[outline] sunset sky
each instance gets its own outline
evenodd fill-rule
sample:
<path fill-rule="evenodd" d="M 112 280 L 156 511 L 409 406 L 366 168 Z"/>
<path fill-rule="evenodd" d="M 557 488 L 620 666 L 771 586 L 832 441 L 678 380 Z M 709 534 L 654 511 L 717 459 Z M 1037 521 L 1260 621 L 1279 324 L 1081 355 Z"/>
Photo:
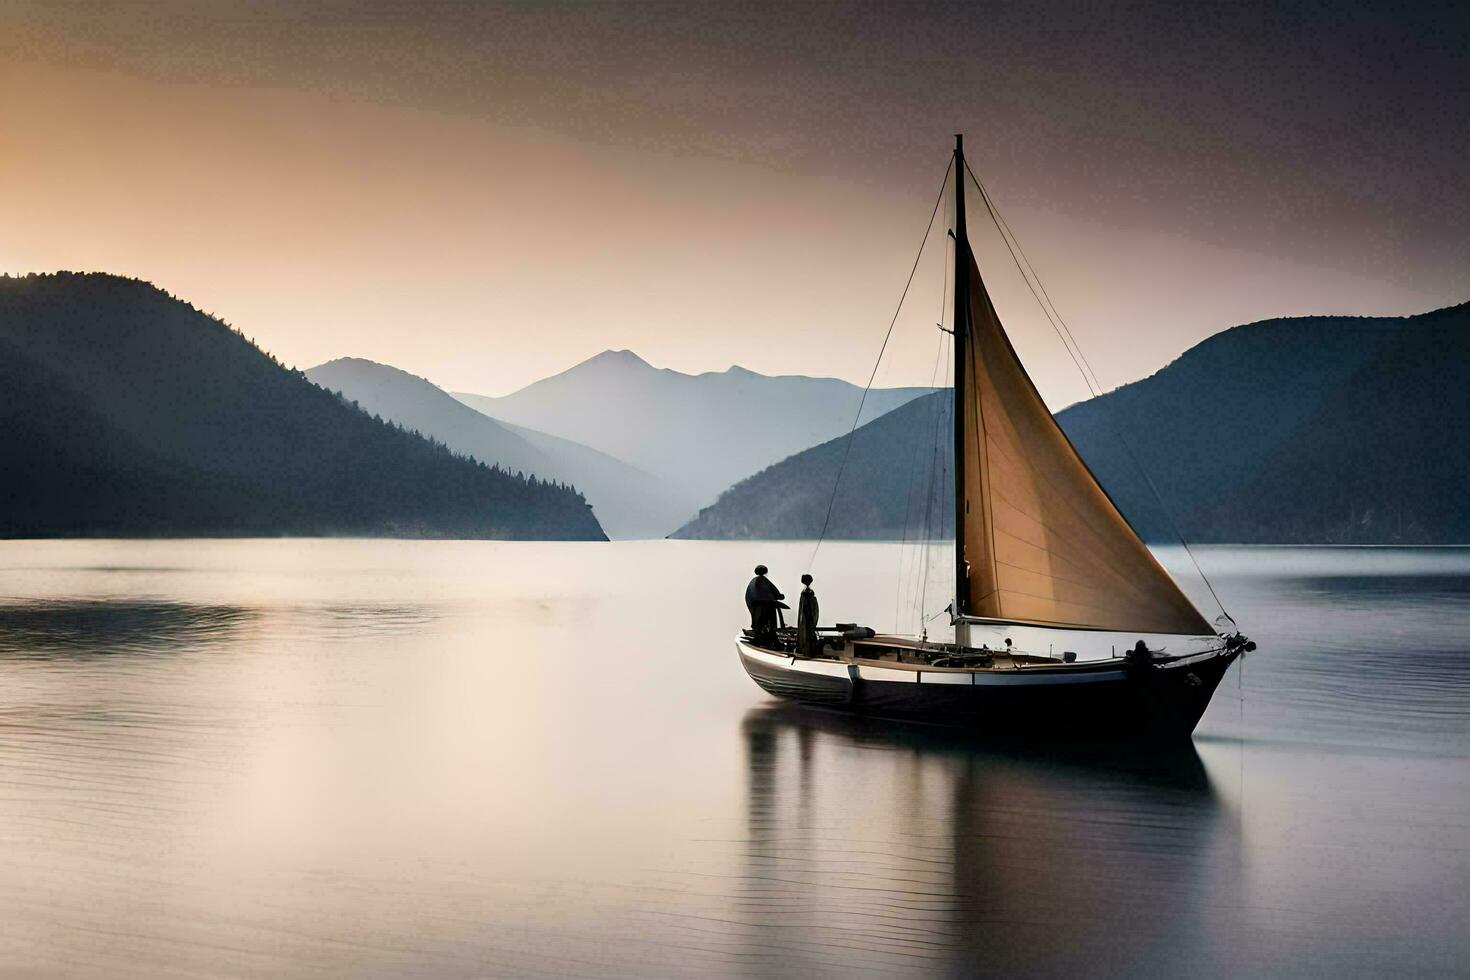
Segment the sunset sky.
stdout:
<path fill-rule="evenodd" d="M 0 3 L 0 271 L 100 270 L 145 278 L 232 323 L 286 362 L 304 367 L 344 354 L 388 362 L 454 389 L 500 395 L 607 348 L 631 348 L 659 367 L 866 377 L 910 266 L 956 131 L 1107 387 L 1148 374 L 1204 336 L 1241 321 L 1305 313 L 1405 314 L 1470 300 L 1470 15 L 1429 6 L 1292 5 L 1288 8 L 1079 5 L 738 4 Z M 978 249 L 1018 348 L 1054 407 L 1084 396 L 1083 386 L 1019 281 L 975 227 Z M 879 384 L 928 384 L 934 364 L 940 252 L 934 249 Z"/>

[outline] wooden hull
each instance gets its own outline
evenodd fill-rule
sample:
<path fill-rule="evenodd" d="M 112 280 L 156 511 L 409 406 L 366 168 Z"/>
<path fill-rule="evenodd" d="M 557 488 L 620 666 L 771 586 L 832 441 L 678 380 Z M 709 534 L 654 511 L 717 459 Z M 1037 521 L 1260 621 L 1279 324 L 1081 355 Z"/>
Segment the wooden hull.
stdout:
<path fill-rule="evenodd" d="M 742 638 L 736 641 L 743 668 L 760 687 L 778 697 L 864 715 L 956 726 L 991 734 L 1102 738 L 1156 737 L 1188 738 L 1238 651 L 1219 649 L 1170 661 L 1134 666 L 1120 659 L 1095 663 L 984 670 L 900 670 L 870 662 L 832 659 L 805 660 L 759 648 Z"/>

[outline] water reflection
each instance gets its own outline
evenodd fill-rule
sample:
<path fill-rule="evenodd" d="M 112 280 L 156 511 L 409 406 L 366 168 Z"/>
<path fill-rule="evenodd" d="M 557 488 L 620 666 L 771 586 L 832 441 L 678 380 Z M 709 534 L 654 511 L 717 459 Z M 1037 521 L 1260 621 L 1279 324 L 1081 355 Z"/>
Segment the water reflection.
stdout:
<path fill-rule="evenodd" d="M 728 586 L 757 561 L 788 569 L 810 560 L 810 543 L 626 542 L 597 546 L 469 541 L 0 542 L 0 597 L 0 627 L 0 974 L 91 976 L 537 976 L 1077 974 L 1408 976 L 1464 972 L 1470 904 L 1470 766 L 1470 551 L 1215 549 L 1204 556 L 1229 607 L 1262 647 L 1224 682 L 1190 751 L 1117 755 L 1114 747 L 1012 745 L 770 704 L 739 670 L 724 635 L 744 610 Z M 841 608 L 878 608 L 893 601 L 894 546 L 836 542 L 824 592 Z"/>
<path fill-rule="evenodd" d="M 1223 585 L 1254 615 L 1251 630 L 1262 651 L 1242 665 L 1252 737 L 1318 739 L 1330 732 L 1333 741 L 1382 748 L 1463 752 L 1464 734 L 1470 724 L 1470 630 L 1470 549 L 1240 549 L 1229 554 L 1234 576 Z"/>
<path fill-rule="evenodd" d="M 189 647 L 221 642 L 253 615 L 248 609 L 225 605 L 207 605 L 161 600 L 121 600 L 61 599 L 0 603 L 0 654 L 12 659 L 119 654 L 168 654 Z"/>
<path fill-rule="evenodd" d="M 748 841 L 740 909 L 750 930 L 747 962 L 751 973 L 852 970 L 855 957 L 873 973 L 946 971 L 950 973 L 1196 972 L 1226 961 L 1219 909 L 1236 905 L 1238 840 L 1199 755 L 1191 745 L 1156 750 L 1080 745 L 994 744 L 948 731 L 890 724 L 792 706 L 753 708 L 744 719 Z"/>
<path fill-rule="evenodd" d="M 427 604 L 345 603 L 333 603 L 322 605 L 305 605 L 275 609 L 268 628 L 284 642 L 353 642 L 368 635 L 381 639 L 409 636 L 422 631 L 436 619 L 434 611 Z"/>
<path fill-rule="evenodd" d="M 262 629 L 284 642 L 352 640 L 368 633 L 379 636 L 410 635 L 423 629 L 436 617 L 423 605 L 366 603 L 289 606 L 272 609 L 268 618 L 258 609 L 243 606 L 140 599 L 67 599 L 0 603 L 0 656 L 9 659 L 48 659 L 127 654 L 175 655 L 232 640 L 246 624 Z"/>
<path fill-rule="evenodd" d="M 1356 578 L 1342 576 L 1268 579 L 1258 584 L 1281 592 L 1309 599 L 1330 598 L 1333 603 L 1360 602 L 1379 604 L 1405 602 L 1417 605 L 1436 600 L 1463 603 L 1470 590 L 1470 576 L 1455 574 L 1405 574 L 1388 576 L 1373 575 Z"/>

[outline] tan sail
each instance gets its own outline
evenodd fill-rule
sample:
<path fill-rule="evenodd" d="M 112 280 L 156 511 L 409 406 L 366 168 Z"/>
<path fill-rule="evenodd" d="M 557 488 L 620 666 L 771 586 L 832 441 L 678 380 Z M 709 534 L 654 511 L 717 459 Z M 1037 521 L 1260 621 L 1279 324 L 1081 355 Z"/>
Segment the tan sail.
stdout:
<path fill-rule="evenodd" d="M 1155 559 L 1114 506 L 1062 432 L 1019 361 L 1003 329 L 971 255 L 969 263 L 970 329 L 964 387 L 955 396 L 965 400 L 963 557 L 969 568 L 967 615 L 1135 632 L 1205 635 L 1214 631 Z"/>

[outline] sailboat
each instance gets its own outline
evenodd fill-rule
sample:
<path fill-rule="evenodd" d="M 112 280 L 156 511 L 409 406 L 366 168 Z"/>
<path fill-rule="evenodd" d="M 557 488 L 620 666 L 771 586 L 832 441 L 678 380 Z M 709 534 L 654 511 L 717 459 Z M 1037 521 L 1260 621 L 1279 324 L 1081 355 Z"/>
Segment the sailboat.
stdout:
<path fill-rule="evenodd" d="M 1058 426 L 1010 343 L 980 273 L 966 229 L 964 139 L 956 137 L 953 161 L 953 343 L 954 547 L 952 642 L 933 642 L 926 635 L 881 634 L 853 623 L 817 628 L 816 648 L 801 656 L 792 630 L 759 637 L 747 629 L 735 640 L 740 660 L 748 675 L 771 695 L 862 714 L 957 725 L 988 733 L 1186 738 L 1192 733 L 1230 664 L 1255 645 L 1237 630 L 1213 628 L 1144 544 Z"/>

